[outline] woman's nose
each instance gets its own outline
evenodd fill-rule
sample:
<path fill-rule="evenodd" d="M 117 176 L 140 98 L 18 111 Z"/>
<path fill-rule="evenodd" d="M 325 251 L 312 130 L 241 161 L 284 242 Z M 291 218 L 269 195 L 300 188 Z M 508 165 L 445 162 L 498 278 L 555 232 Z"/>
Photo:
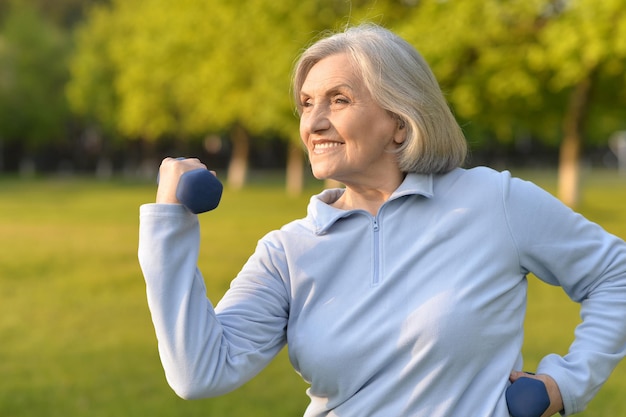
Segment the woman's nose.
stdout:
<path fill-rule="evenodd" d="M 309 111 L 303 114 L 301 121 L 305 123 L 305 129 L 312 133 L 328 130 L 330 127 L 329 110 L 327 106 L 319 105 L 315 105 L 311 107 Z"/>

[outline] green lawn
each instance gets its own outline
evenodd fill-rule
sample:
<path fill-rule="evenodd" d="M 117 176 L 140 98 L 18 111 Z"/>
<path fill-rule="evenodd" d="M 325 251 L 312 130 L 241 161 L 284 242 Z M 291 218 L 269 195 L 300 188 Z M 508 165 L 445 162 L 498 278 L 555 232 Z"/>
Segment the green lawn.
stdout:
<path fill-rule="evenodd" d="M 176 397 L 167 386 L 157 355 L 155 338 L 146 304 L 143 279 L 137 261 L 138 205 L 154 200 L 154 184 L 123 181 L 103 182 L 81 179 L 53 179 L 21 180 L 4 178 L 0 183 L 0 417 L 45 416 L 142 416 L 289 417 L 301 415 L 307 403 L 304 384 L 292 370 L 284 353 L 259 376 L 236 392 L 220 398 L 185 402 Z M 226 190 L 220 207 L 212 213 L 201 215 L 202 239 L 200 269 L 213 272 L 207 285 L 211 298 L 216 302 L 264 233 L 304 214 L 309 195 L 321 188 L 314 184 L 299 198 L 287 198 L 279 184 L 260 182 L 241 192 Z M 531 280 L 525 355 L 528 369 L 532 369 L 540 357 L 552 351 L 565 352 L 578 319 L 577 310 L 558 290 Z M 581 212 L 619 236 L 626 237 L 626 181 L 606 172 L 586 176 Z M 626 403 L 626 367 L 621 365 L 583 416 L 605 417 L 621 415 Z M 553 174 L 531 172 L 513 173 L 531 179 L 553 192 Z"/>

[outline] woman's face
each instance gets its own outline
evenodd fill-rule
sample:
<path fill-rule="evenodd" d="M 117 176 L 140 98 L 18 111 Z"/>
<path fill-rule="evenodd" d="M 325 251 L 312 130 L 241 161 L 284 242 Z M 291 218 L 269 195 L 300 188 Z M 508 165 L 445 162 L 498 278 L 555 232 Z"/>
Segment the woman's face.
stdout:
<path fill-rule="evenodd" d="M 399 130 L 397 118 L 374 102 L 369 92 L 346 54 L 336 54 L 322 59 L 311 68 L 304 82 L 300 92 L 301 117 L 300 122 L 300 134 L 308 152 L 314 176 L 319 179 L 333 179 L 348 185 L 366 185 L 373 180 L 380 181 L 386 178 L 396 178 L 400 172 L 394 151 L 404 139 L 404 130 Z"/>

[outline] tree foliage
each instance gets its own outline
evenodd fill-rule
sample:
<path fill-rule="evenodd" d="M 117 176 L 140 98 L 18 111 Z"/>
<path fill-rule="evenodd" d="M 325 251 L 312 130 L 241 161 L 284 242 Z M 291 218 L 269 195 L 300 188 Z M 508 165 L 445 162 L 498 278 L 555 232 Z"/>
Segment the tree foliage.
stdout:
<path fill-rule="evenodd" d="M 591 90 L 589 112 L 585 136 L 588 140 L 604 142 L 613 131 L 624 127 L 624 106 L 626 102 L 626 0 L 614 0 L 596 1 L 590 0 L 580 0 L 566 3 L 544 27 L 537 42 L 531 50 L 528 58 L 529 64 L 534 71 L 548 74 L 546 89 L 551 93 L 570 92 L 587 79 L 592 83 Z"/>
<path fill-rule="evenodd" d="M 100 117 L 114 113 L 116 126 L 123 134 L 153 139 L 163 135 L 186 137 L 221 130 L 238 122 L 257 135 L 271 130 L 286 137 L 292 136 L 296 125 L 289 93 L 289 77 L 294 56 L 314 31 L 325 24 L 310 25 L 305 23 L 317 21 L 316 15 L 325 9 L 318 2 L 309 2 L 253 0 L 247 2 L 184 0 L 174 3 L 161 0 L 114 1 L 111 7 L 99 7 L 93 10 L 87 23 L 79 33 L 77 52 L 72 65 L 73 75 L 69 90 L 71 100 L 77 110 Z M 112 88 L 112 93 L 101 103 L 108 107 L 107 112 L 92 102 L 101 88 Z M 334 10 L 331 17 L 321 17 L 325 23 L 336 18 Z"/>
<path fill-rule="evenodd" d="M 623 86 L 625 57 L 623 41 L 625 0 L 611 0 L 599 2 L 591 0 L 517 0 L 513 1 L 487 0 L 468 0 L 460 2 L 424 0 L 397 29 L 416 45 L 431 63 L 439 79 L 449 94 L 448 98 L 461 118 L 496 131 L 502 139 L 510 139 L 517 129 L 529 130 L 542 138 L 554 139 L 559 133 L 568 95 L 575 85 L 593 71 L 601 79 L 612 79 L 612 83 Z M 617 97 L 615 93 L 624 89 L 614 89 L 593 97 L 597 105 L 613 103 L 618 99 L 624 102 L 625 96 Z"/>
<path fill-rule="evenodd" d="M 161 0 L 114 1 L 111 8 L 98 8 L 92 13 L 80 39 L 74 65 L 72 85 L 77 86 L 90 77 L 93 85 L 112 87 L 118 100 L 102 99 L 115 114 L 118 126 L 124 134 L 142 136 L 202 134 L 238 122 L 254 134 L 273 130 L 287 137 L 294 135 L 293 105 L 288 98 L 289 77 L 292 63 L 299 50 L 320 31 L 364 19 L 378 21 L 396 29 L 419 48 L 432 65 L 458 115 L 474 124 L 496 131 L 501 138 L 509 138 L 520 128 L 533 131 L 543 137 L 554 136 L 564 111 L 562 104 L 568 92 L 586 73 L 602 71 L 595 77 L 623 83 L 625 47 L 624 0 L 592 1 L 519 0 L 515 1 L 485 0 L 399 2 L 395 1 L 363 2 L 329 1 L 311 2 L 255 0 L 246 2 L 184 0 L 174 3 Z M 85 108 L 77 91 L 81 90 L 83 96 L 103 96 L 75 87 L 71 97 L 77 108 Z M 620 89 L 608 88 L 596 99 L 600 102 L 624 98 L 616 95 Z M 80 65 L 91 70 L 81 72 Z"/>
<path fill-rule="evenodd" d="M 117 127 L 118 105 L 118 96 L 114 87 L 116 71 L 111 55 L 109 37 L 111 32 L 116 33 L 115 23 L 109 16 L 105 8 L 100 6 L 92 8 L 87 26 L 80 26 L 76 33 L 74 54 L 69 64 L 70 80 L 66 87 L 66 94 L 72 109 L 75 113 L 84 117 L 100 127 L 104 131 L 114 132 L 118 131 Z"/>
<path fill-rule="evenodd" d="M 64 138 L 68 109 L 62 89 L 68 78 L 66 65 L 69 52 L 69 38 L 55 26 L 49 23 L 33 8 L 16 2 L 7 12 L 1 22 L 0 39 L 0 136 L 7 142 L 19 142 L 26 148 L 31 148 L 50 141 L 58 141 Z"/>
<path fill-rule="evenodd" d="M 350 13 L 350 3 L 342 0 L 326 0 L 315 2 L 252 0 L 246 2 L 185 0 L 176 3 L 160 0 L 126 1 L 114 0 L 110 7 L 95 7 L 77 36 L 77 50 L 72 63 L 72 80 L 68 88 L 68 96 L 75 110 L 94 119 L 125 136 L 153 140 L 165 136 L 186 140 L 201 137 L 212 132 L 229 131 L 233 149 L 232 167 L 239 167 L 239 173 L 229 171 L 229 177 L 238 176 L 233 186 L 240 186 L 243 180 L 249 133 L 258 138 L 274 135 L 299 143 L 297 121 L 289 90 L 291 67 L 299 50 L 319 31 L 333 27 L 339 17 Z"/>

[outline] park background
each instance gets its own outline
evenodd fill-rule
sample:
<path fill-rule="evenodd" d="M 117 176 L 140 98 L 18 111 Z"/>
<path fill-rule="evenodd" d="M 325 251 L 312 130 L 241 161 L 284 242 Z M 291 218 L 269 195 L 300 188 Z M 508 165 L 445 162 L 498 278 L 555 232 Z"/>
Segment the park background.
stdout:
<path fill-rule="evenodd" d="M 177 398 L 167 386 L 160 366 L 136 255 L 139 204 L 153 201 L 159 160 L 168 155 L 199 156 L 226 184 L 222 205 L 214 212 L 202 216 L 201 269 L 211 277 L 207 282 L 210 298 L 216 302 L 263 234 L 304 214 L 308 196 L 326 186 L 311 178 L 298 136 L 298 123 L 289 89 L 290 73 L 297 54 L 322 32 L 366 21 L 388 26 L 415 45 L 430 63 L 471 145 L 470 166 L 485 164 L 534 181 L 613 233 L 626 238 L 626 156 L 619 157 L 626 127 L 626 0 L 377 0 L 246 0 L 178 0 L 0 0 L 0 377 L 0 416 L 300 416 L 306 405 L 305 385 L 291 369 L 284 352 L 268 369 L 237 392 L 221 398 L 187 402 Z M 531 279 L 525 357 L 529 370 L 548 352 L 565 353 L 578 320 L 577 308 L 558 291 Z M 583 416 L 625 416 L 626 370 L 620 366 Z"/>

